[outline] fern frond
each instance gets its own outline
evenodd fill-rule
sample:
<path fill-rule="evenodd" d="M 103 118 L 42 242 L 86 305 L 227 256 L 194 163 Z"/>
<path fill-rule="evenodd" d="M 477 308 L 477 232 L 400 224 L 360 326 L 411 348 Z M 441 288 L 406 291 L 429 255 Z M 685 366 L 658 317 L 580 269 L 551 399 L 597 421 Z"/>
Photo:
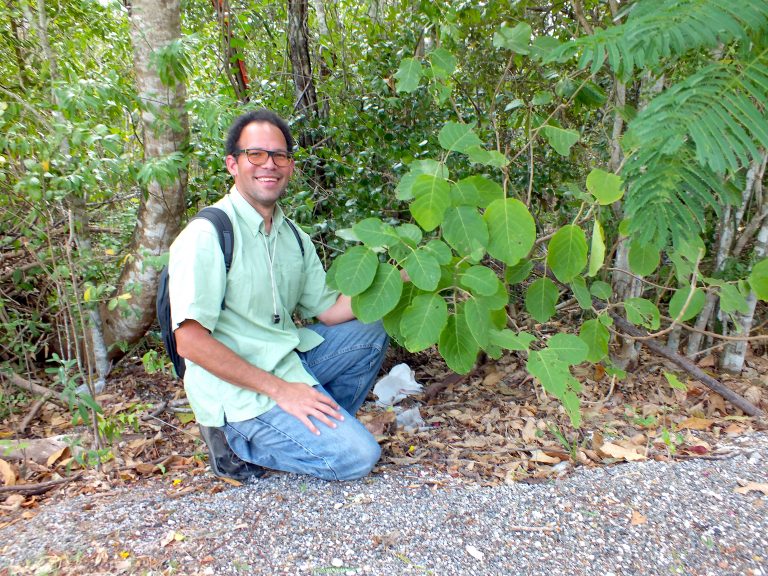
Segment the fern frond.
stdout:
<path fill-rule="evenodd" d="M 759 148 L 768 148 L 768 117 L 759 110 L 768 108 L 768 47 L 748 61 L 725 61 L 710 65 L 668 89 L 649 103 L 646 107 L 630 124 L 624 142 L 627 147 L 641 146 L 646 149 L 657 149 L 663 154 L 674 154 L 687 140 L 694 144 L 696 163 L 708 167 L 717 174 L 736 171 L 748 165 L 751 160 L 759 155 Z"/>
<path fill-rule="evenodd" d="M 715 47 L 739 39 L 747 39 L 750 33 L 762 34 L 768 27 L 768 2 L 763 0 L 644 0 L 630 6 L 628 20 L 623 24 L 595 32 L 591 35 L 568 42 L 550 55 L 549 61 L 563 60 L 580 53 L 579 68 L 590 67 L 593 74 L 601 68 L 606 60 L 614 72 L 623 80 L 627 80 L 635 69 L 651 68 L 664 59 L 681 56 L 691 51 Z"/>

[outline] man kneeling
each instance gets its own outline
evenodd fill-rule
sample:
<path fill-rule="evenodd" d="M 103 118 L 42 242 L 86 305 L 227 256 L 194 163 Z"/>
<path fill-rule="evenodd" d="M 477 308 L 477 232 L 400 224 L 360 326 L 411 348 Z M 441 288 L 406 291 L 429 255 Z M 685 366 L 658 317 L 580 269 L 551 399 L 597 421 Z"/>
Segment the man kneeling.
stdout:
<path fill-rule="evenodd" d="M 325 273 L 308 235 L 288 222 L 278 202 L 288 185 L 294 169 L 293 140 L 287 123 L 269 110 L 254 110 L 235 119 L 226 140 L 226 165 L 235 182 L 229 194 L 214 205 L 228 214 L 234 229 L 232 268 L 227 272 L 215 225 L 204 219 L 193 219 L 171 246 L 169 265 L 169 292 L 178 353 L 186 359 L 185 390 L 211 455 L 210 465 L 215 474 L 240 480 L 263 474 L 264 468 L 308 474 L 327 480 L 353 480 L 367 475 L 379 459 L 380 449 L 375 439 L 354 416 L 365 399 L 380 368 L 389 341 L 380 322 L 366 325 L 355 320 L 349 298 L 328 289 L 325 282 Z M 305 318 L 317 318 L 320 323 L 298 329 L 292 319 L 295 311 Z"/>

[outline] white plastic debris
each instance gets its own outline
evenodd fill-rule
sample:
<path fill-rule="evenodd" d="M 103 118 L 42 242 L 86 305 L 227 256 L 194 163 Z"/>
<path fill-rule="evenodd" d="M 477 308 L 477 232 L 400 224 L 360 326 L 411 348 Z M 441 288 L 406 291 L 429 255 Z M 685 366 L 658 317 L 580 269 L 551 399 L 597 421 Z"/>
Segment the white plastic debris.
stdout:
<path fill-rule="evenodd" d="M 402 363 L 393 367 L 388 374 L 379 380 L 372 390 L 377 397 L 377 405 L 384 407 L 390 407 L 410 395 L 418 393 L 422 391 L 422 385 L 415 380 L 415 374 L 407 364 Z"/>
<path fill-rule="evenodd" d="M 426 426 L 426 425 L 420 413 L 419 406 L 414 406 L 406 410 L 403 410 L 397 406 L 394 410 L 396 414 L 396 423 L 407 432 L 414 432 Z"/>

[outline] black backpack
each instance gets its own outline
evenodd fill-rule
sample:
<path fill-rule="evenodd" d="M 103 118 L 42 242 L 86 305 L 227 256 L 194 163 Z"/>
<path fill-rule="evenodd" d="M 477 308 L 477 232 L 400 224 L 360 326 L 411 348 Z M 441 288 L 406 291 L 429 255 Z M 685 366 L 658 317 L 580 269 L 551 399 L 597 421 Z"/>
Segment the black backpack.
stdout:
<path fill-rule="evenodd" d="M 157 316 L 161 330 L 162 339 L 167 353 L 173 364 L 175 372 L 179 378 L 183 379 L 185 371 L 185 360 L 177 352 L 175 336 L 172 325 L 169 292 L 169 278 L 168 267 L 164 266 L 161 272 L 157 289 L 156 310 Z M 220 246 L 224 255 L 226 273 L 228 273 L 232 262 L 234 242 L 234 234 L 231 220 L 223 210 L 213 207 L 205 207 L 192 219 L 203 218 L 209 220 L 215 227 L 218 233 Z M 290 219 L 285 219 L 297 240 L 303 259 L 304 255 L 304 247 L 296 227 Z M 225 300 L 222 300 L 221 308 L 225 310 Z"/>

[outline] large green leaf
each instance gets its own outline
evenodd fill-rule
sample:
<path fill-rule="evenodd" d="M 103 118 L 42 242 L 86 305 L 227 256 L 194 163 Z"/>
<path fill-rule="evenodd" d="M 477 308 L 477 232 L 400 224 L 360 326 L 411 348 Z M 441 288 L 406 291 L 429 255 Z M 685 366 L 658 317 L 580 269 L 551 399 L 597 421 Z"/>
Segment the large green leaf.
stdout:
<path fill-rule="evenodd" d="M 542 128 L 542 132 L 547 141 L 554 150 L 559 154 L 563 156 L 569 156 L 571 147 L 578 141 L 580 136 L 578 132 L 574 130 L 560 128 L 555 126 L 547 125 Z"/>
<path fill-rule="evenodd" d="M 421 63 L 413 58 L 408 57 L 403 59 L 397 72 L 394 76 L 397 80 L 396 91 L 409 93 L 414 91 L 418 88 L 423 72 Z"/>
<path fill-rule="evenodd" d="M 367 218 L 354 225 L 353 231 L 357 238 L 368 246 L 373 248 L 375 247 L 390 246 L 396 243 L 400 242 L 400 238 L 395 231 L 394 227 L 381 221 L 379 218 Z"/>
<path fill-rule="evenodd" d="M 503 154 L 495 150 L 486 150 L 479 146 L 473 146 L 468 148 L 464 151 L 468 156 L 471 162 L 494 167 L 501 168 L 509 164 L 509 159 Z"/>
<path fill-rule="evenodd" d="M 749 305 L 744 294 L 740 291 L 738 287 L 732 284 L 722 283 L 720 286 L 720 308 L 724 313 L 729 314 L 736 312 L 743 314 L 749 313 Z"/>
<path fill-rule="evenodd" d="M 438 349 L 448 366 L 454 371 L 460 374 L 468 373 L 474 366 L 479 350 L 477 343 L 469 330 L 464 314 L 460 312 L 450 316 L 447 324 L 440 336 Z"/>
<path fill-rule="evenodd" d="M 423 290 L 428 291 L 432 291 L 437 288 L 441 275 L 440 265 L 431 252 L 423 247 L 421 247 L 410 254 L 403 262 L 404 267 L 414 285 Z"/>
<path fill-rule="evenodd" d="M 442 223 L 445 212 L 450 205 L 450 185 L 446 180 L 425 174 L 417 177 L 413 185 L 413 192 L 416 198 L 410 205 L 410 211 L 420 226 L 427 231 L 433 230 Z"/>
<path fill-rule="evenodd" d="M 532 30 L 531 26 L 527 22 L 522 22 L 511 28 L 504 26 L 500 27 L 494 34 L 493 39 L 493 46 L 498 49 L 503 48 L 511 50 L 519 54 L 529 54 L 529 45 L 531 40 Z"/>
<path fill-rule="evenodd" d="M 588 276 L 592 277 L 603 267 L 606 248 L 604 241 L 604 234 L 602 226 L 599 221 L 595 219 L 593 227 L 591 242 L 591 248 L 589 257 Z"/>
<path fill-rule="evenodd" d="M 450 151 L 465 152 L 470 148 L 476 146 L 481 146 L 482 142 L 473 130 L 473 126 L 454 122 L 447 122 L 440 131 L 438 135 L 438 141 L 443 148 Z"/>
<path fill-rule="evenodd" d="M 578 302 L 580 307 L 585 310 L 588 310 L 592 308 L 592 296 L 586 284 L 586 282 L 583 276 L 575 276 L 570 284 L 572 291 Z"/>
<path fill-rule="evenodd" d="M 411 283 L 405 283 L 399 300 L 396 306 L 383 317 L 383 322 L 386 332 L 399 344 L 404 345 L 404 339 L 400 331 L 400 323 L 404 312 L 410 304 L 415 296 L 419 295 L 420 291 Z"/>
<path fill-rule="evenodd" d="M 412 162 L 409 166 L 409 172 L 401 178 L 396 188 L 397 198 L 405 201 L 410 200 L 414 197 L 413 186 L 419 175 L 427 174 L 442 179 L 448 179 L 450 174 L 444 163 L 430 159 L 420 160 Z"/>
<path fill-rule="evenodd" d="M 520 283 L 527 279 L 535 266 L 534 262 L 530 260 L 523 260 L 512 266 L 508 266 L 505 272 L 505 279 L 508 284 L 512 285 Z"/>
<path fill-rule="evenodd" d="M 525 351 L 529 349 L 531 343 L 537 339 L 534 336 L 524 331 L 516 334 L 510 329 L 505 328 L 501 330 L 492 329 L 490 333 L 490 341 L 500 347 L 513 351 Z"/>
<path fill-rule="evenodd" d="M 536 230 L 535 223 L 525 204 L 515 199 L 503 199 L 493 201 L 488 207 L 483 216 L 487 224 L 489 235 L 488 254 L 510 265 L 514 265 L 529 253 L 534 244 L 536 236 Z"/>
<path fill-rule="evenodd" d="M 768 259 L 764 259 L 754 265 L 749 276 L 749 283 L 752 290 L 760 300 L 768 301 Z"/>
<path fill-rule="evenodd" d="M 547 262 L 555 275 L 560 282 L 567 283 L 586 268 L 588 248 L 584 231 L 576 225 L 566 225 L 556 232 L 549 242 L 547 258 Z"/>
<path fill-rule="evenodd" d="M 600 205 L 608 205 L 622 198 L 624 193 L 622 180 L 619 176 L 599 169 L 593 169 L 587 177 L 586 182 L 587 188 L 598 201 Z"/>
<path fill-rule="evenodd" d="M 465 178 L 459 181 L 453 186 L 451 191 L 452 201 L 453 205 L 465 205 L 483 208 L 487 208 L 489 204 L 496 200 L 500 200 L 504 198 L 504 192 L 501 186 L 497 183 L 483 176 L 476 176 Z"/>
<path fill-rule="evenodd" d="M 528 372 L 538 379 L 546 391 L 552 394 L 559 399 L 563 398 L 568 388 L 568 384 L 573 378 L 566 363 L 553 359 L 551 354 L 544 354 L 539 351 L 532 351 L 529 355 L 526 365 Z"/>
<path fill-rule="evenodd" d="M 463 309 L 466 321 L 470 332 L 480 348 L 485 349 L 490 342 L 489 338 L 492 327 L 489 309 L 483 304 L 482 300 L 475 298 L 471 298 L 464 303 Z"/>
<path fill-rule="evenodd" d="M 545 277 L 537 280 L 530 284 L 526 293 L 525 300 L 525 305 L 526 309 L 537 321 L 541 323 L 545 322 L 555 314 L 556 310 L 556 304 L 559 297 L 559 293 L 557 287 L 552 280 Z"/>
<path fill-rule="evenodd" d="M 683 322 L 691 319 L 698 315 L 702 309 L 706 301 L 706 296 L 703 290 L 696 288 L 683 315 L 679 320 Z M 676 290 L 669 303 L 669 314 L 673 319 L 677 319 L 690 293 L 690 289 L 686 287 Z"/>
<path fill-rule="evenodd" d="M 397 306 L 403 289 L 403 283 L 398 269 L 388 263 L 379 263 L 373 282 L 368 289 L 352 298 L 352 309 L 357 319 L 365 323 L 371 323 L 381 318 Z"/>
<path fill-rule="evenodd" d="M 400 324 L 400 331 L 404 339 L 406 348 L 411 352 L 417 352 L 425 349 L 437 342 L 448 321 L 448 311 L 446 303 L 439 294 L 426 294 L 415 297 L 409 307 L 403 312 Z"/>
<path fill-rule="evenodd" d="M 586 360 L 589 353 L 589 347 L 580 337 L 572 334 L 562 333 L 557 333 L 547 340 L 547 349 L 553 352 L 557 355 L 558 359 L 570 365 L 580 364 Z"/>
<path fill-rule="evenodd" d="M 631 271 L 640 276 L 646 276 L 651 274 L 657 269 L 660 262 L 660 253 L 658 249 L 651 245 L 644 245 L 639 242 L 632 242 L 630 246 L 629 255 L 629 263 Z"/>
<path fill-rule="evenodd" d="M 432 254 L 440 265 L 444 265 L 449 264 L 453 256 L 451 250 L 442 240 L 436 239 L 431 239 L 423 248 Z"/>
<path fill-rule="evenodd" d="M 489 239 L 487 226 L 482 216 L 478 213 L 477 209 L 469 206 L 448 207 L 442 225 L 444 239 L 461 255 L 468 255 L 479 248 L 486 249 Z"/>
<path fill-rule="evenodd" d="M 627 319 L 634 324 L 639 326 L 643 326 L 652 330 L 657 330 L 660 325 L 660 314 L 657 307 L 649 300 L 642 298 L 629 298 L 624 303 Z"/>
<path fill-rule="evenodd" d="M 438 48 L 429 53 L 429 58 L 432 68 L 433 75 L 437 78 L 445 80 L 452 75 L 456 68 L 456 58 L 447 50 L 443 48 Z"/>
<path fill-rule="evenodd" d="M 610 333 L 606 327 L 597 319 L 590 319 L 583 323 L 580 330 L 579 336 L 587 345 L 589 350 L 586 360 L 595 363 L 600 361 L 608 355 L 608 346 L 610 337 Z"/>
<path fill-rule="evenodd" d="M 490 296 L 496 293 L 498 289 L 499 280 L 495 272 L 486 266 L 476 265 L 471 267 L 462 274 L 459 279 L 460 284 L 477 295 L 484 296 Z"/>
<path fill-rule="evenodd" d="M 342 293 L 352 296 L 359 294 L 366 290 L 372 283 L 376 274 L 379 262 L 376 253 L 364 246 L 353 246 L 337 259 L 334 264 L 335 271 L 334 276 L 335 284 Z"/>

